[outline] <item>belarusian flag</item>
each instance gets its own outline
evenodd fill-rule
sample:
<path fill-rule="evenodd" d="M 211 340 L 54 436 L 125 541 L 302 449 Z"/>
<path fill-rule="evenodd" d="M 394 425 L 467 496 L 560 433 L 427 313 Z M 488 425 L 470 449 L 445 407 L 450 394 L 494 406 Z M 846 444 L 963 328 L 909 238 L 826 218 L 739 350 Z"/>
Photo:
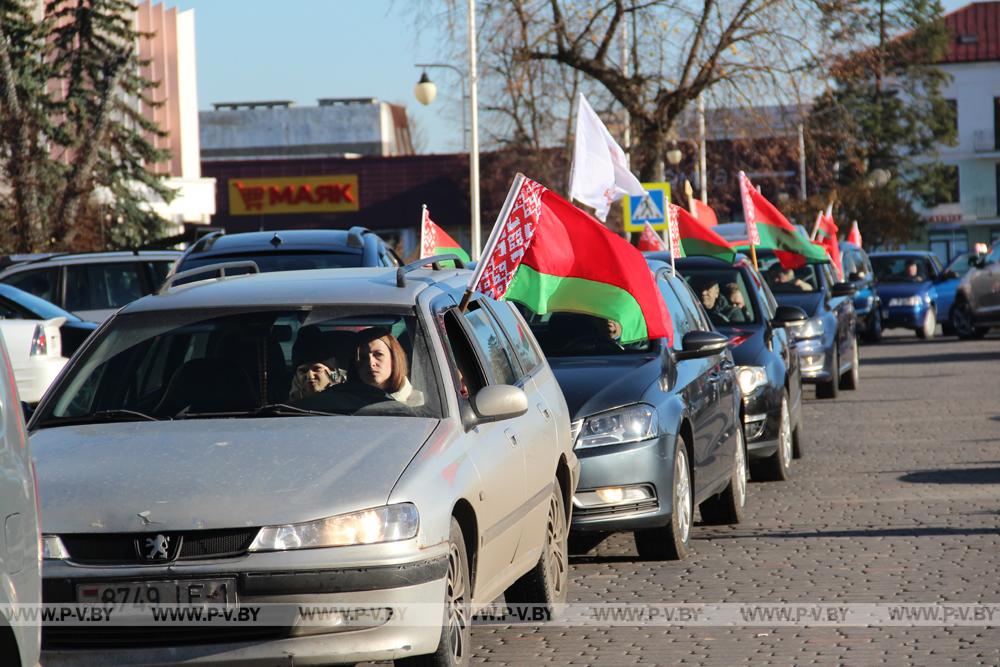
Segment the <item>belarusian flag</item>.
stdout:
<path fill-rule="evenodd" d="M 672 328 L 666 307 L 644 258 L 636 248 L 593 218 L 538 183 L 519 174 L 514 182 L 470 284 L 470 290 L 478 290 L 493 297 L 519 301 L 541 315 L 551 311 L 571 311 L 614 320 L 621 323 L 621 343 L 665 337 L 672 342 Z"/>
<path fill-rule="evenodd" d="M 689 205 L 691 214 L 698 222 L 707 227 L 715 226 L 718 224 L 717 217 L 713 209 L 707 204 L 695 198 L 690 198 Z"/>
<path fill-rule="evenodd" d="M 427 207 L 425 204 L 422 208 L 421 239 L 421 251 L 420 258 L 443 254 L 455 254 L 465 262 L 469 262 L 470 258 L 457 242 L 440 227 L 431 220 Z"/>
<path fill-rule="evenodd" d="M 855 245 L 862 248 L 862 239 L 859 228 L 857 220 L 854 220 L 850 231 L 847 236 L 846 241 Z"/>
<path fill-rule="evenodd" d="M 651 251 L 665 251 L 666 247 L 661 238 L 652 227 L 650 223 L 646 222 L 638 240 L 637 249 L 642 252 Z"/>
<path fill-rule="evenodd" d="M 843 280 L 841 262 L 841 255 L 837 237 L 838 229 L 833 220 L 832 216 L 827 213 L 819 213 L 818 220 L 815 244 L 825 249 L 840 279 Z"/>
<path fill-rule="evenodd" d="M 814 244 L 787 221 L 777 208 L 755 189 L 741 172 L 741 179 L 746 179 L 747 188 L 741 188 L 743 196 L 745 214 L 756 223 L 756 229 L 760 239 L 759 247 L 773 249 L 783 268 L 799 268 L 808 263 L 823 263 L 829 261 L 826 252 Z M 733 244 L 739 249 L 744 244 Z"/>
<path fill-rule="evenodd" d="M 704 256 L 715 257 L 731 264 L 735 258 L 736 252 L 732 245 L 713 230 L 702 223 L 682 207 L 670 204 L 671 210 L 676 212 L 677 225 L 684 256 Z"/>

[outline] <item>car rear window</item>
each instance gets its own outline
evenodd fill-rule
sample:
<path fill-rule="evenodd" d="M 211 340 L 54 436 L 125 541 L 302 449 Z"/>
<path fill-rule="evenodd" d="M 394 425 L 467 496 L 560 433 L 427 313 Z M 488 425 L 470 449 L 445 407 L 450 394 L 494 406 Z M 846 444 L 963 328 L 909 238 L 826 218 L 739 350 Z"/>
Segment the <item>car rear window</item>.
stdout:
<path fill-rule="evenodd" d="M 441 417 L 440 398 L 427 341 L 412 309 L 387 313 L 384 307 L 303 307 L 290 309 L 219 309 L 196 312 L 176 311 L 127 314 L 116 317 L 87 355 L 73 363 L 35 423 L 39 427 L 113 420 L 232 418 L 263 416 L 313 416 L 308 413 Z M 373 387 L 367 350 L 376 349 L 391 356 L 391 368 L 401 368 L 389 387 Z"/>
<path fill-rule="evenodd" d="M 209 257 L 186 257 L 177 268 L 177 272 L 226 262 L 243 261 L 252 261 L 256 263 L 261 272 L 269 272 L 337 268 L 353 268 L 362 266 L 362 254 L 346 252 L 280 252 L 282 253 L 214 255 Z M 174 284 L 183 284 L 194 280 L 183 280 Z M 242 272 L 238 270 L 226 273 L 237 275 Z"/>

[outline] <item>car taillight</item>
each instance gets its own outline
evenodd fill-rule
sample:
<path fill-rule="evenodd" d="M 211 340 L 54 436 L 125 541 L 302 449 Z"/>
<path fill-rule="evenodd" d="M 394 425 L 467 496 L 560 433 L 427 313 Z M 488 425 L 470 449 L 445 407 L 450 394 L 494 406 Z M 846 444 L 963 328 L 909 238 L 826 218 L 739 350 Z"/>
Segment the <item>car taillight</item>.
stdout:
<path fill-rule="evenodd" d="M 48 352 L 48 340 L 43 325 L 36 325 L 35 331 L 32 339 L 30 351 L 30 356 L 45 356 Z"/>

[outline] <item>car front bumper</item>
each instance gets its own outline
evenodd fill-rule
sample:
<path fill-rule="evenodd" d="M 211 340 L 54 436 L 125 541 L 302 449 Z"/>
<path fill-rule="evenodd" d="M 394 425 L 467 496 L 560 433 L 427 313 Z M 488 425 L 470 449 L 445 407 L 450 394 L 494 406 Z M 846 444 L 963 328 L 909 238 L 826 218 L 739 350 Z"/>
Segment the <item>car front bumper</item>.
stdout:
<path fill-rule="evenodd" d="M 25 364 L 14 367 L 14 374 L 20 400 L 30 404 L 38 403 L 48 388 L 69 360 L 65 357 L 31 356 Z"/>
<path fill-rule="evenodd" d="M 46 604 L 73 603 L 77 584 L 117 581 L 235 579 L 239 610 L 261 608 L 260 620 L 275 609 L 295 619 L 288 624 L 278 626 L 257 622 L 211 625 L 199 620 L 161 625 L 94 627 L 46 625 L 43 629 L 43 663 L 46 667 L 143 665 L 324 665 L 333 663 L 390 660 L 435 652 L 442 629 L 424 618 L 414 622 L 412 614 L 444 600 L 447 569 L 446 544 L 425 552 L 420 560 L 369 566 L 302 568 L 302 564 L 321 564 L 315 553 L 334 549 L 316 549 L 313 554 L 259 553 L 235 559 L 227 568 L 220 562 L 155 567 L 82 566 L 47 560 L 42 595 Z M 309 611 L 296 612 L 300 605 L 313 610 L 357 611 L 369 621 L 345 625 L 342 615 L 310 616 Z"/>
<path fill-rule="evenodd" d="M 580 480 L 573 501 L 572 531 L 610 532 L 662 526 L 670 522 L 672 510 L 671 491 L 673 484 L 674 436 L 662 435 L 656 438 L 620 445 L 611 445 L 575 450 L 581 464 Z M 600 504 L 582 501 L 596 489 L 619 487 L 644 489 L 653 497 L 635 501 Z"/>
<path fill-rule="evenodd" d="M 883 328 L 903 328 L 914 329 L 921 328 L 924 324 L 928 311 L 927 305 L 913 306 L 896 306 L 888 307 L 883 305 L 882 310 Z"/>
<path fill-rule="evenodd" d="M 778 440 L 781 418 L 781 398 L 784 389 L 770 391 L 766 386 L 743 398 L 745 415 L 745 426 L 744 430 L 747 446 L 747 456 L 752 459 L 766 458 L 774 454 L 778 448 Z"/>

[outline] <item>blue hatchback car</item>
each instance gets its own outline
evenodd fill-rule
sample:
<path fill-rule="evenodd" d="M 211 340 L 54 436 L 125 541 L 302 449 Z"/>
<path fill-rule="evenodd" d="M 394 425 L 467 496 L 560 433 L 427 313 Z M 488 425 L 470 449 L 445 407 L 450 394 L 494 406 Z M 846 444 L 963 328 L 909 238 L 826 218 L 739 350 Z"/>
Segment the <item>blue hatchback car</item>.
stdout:
<path fill-rule="evenodd" d="M 877 282 L 876 290 L 881 301 L 882 328 L 907 328 L 915 331 L 920 338 L 933 339 L 938 321 L 947 322 L 950 316 L 950 306 L 954 299 L 955 281 L 943 269 L 937 256 L 927 251 L 896 251 L 874 253 L 870 255 Z"/>

